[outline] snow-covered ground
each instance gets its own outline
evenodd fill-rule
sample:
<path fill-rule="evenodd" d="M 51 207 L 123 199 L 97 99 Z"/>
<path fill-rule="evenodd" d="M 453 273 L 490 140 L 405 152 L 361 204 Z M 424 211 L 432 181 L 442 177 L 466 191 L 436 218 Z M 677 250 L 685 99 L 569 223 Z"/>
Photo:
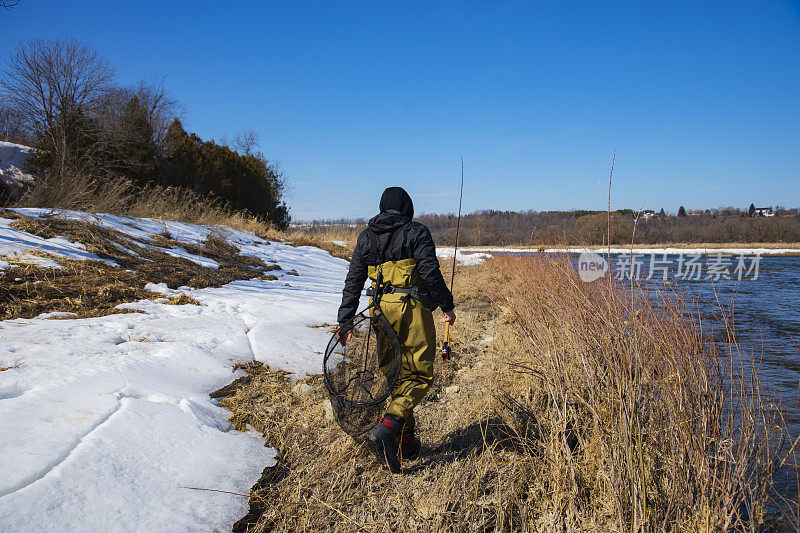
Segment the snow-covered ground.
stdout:
<path fill-rule="evenodd" d="M 274 463 L 274 453 L 257 433 L 235 431 L 227 421 L 230 414 L 207 394 L 233 380 L 232 364 L 255 360 L 302 375 L 321 372 L 321 353 L 329 337 L 325 329 L 309 327 L 334 320 L 348 263 L 316 248 L 269 243 L 247 232 L 226 230 L 225 237 L 245 254 L 276 262 L 285 270 L 296 269 L 298 277 L 275 271 L 280 279 L 237 281 L 219 288 L 181 289 L 202 304 L 176 306 L 148 300 L 122 305 L 145 313 L 118 314 L 99 318 L 58 320 L 43 318 L 0 321 L 0 367 L 21 366 L 0 372 L 0 531 L 226 531 L 247 512 L 246 498 L 185 488 L 196 487 L 247 493 L 264 468 Z M 165 230 L 178 241 L 195 244 L 216 228 L 186 224 L 70 212 L 63 216 L 91 219 L 141 240 Z M 79 259 L 89 256 L 78 243 L 50 240 L 42 244 L 0 222 L 0 255 L 18 255 L 22 249 L 38 248 Z M 25 211 L 27 215 L 38 216 L 41 211 Z M 10 266 L 0 258 L 0 269 Z M 162 286 L 160 292 L 173 293 Z"/>
<path fill-rule="evenodd" d="M 457 263 L 466 266 L 478 265 L 487 260 L 492 258 L 492 254 L 475 251 L 464 252 L 462 249 L 458 249 L 456 259 Z M 450 247 L 441 247 L 436 250 L 437 257 L 443 261 L 452 261 L 453 258 L 454 248 Z"/>
<path fill-rule="evenodd" d="M 203 241 L 212 233 L 220 233 L 220 228 L 177 222 L 116 216 L 108 214 L 92 214 L 74 211 L 33 208 L 11 209 L 16 212 L 32 218 L 51 216 L 68 219 L 90 222 L 118 232 L 137 241 L 124 251 L 134 254 L 136 246 L 144 246 L 156 249 L 173 256 L 187 259 L 208 268 L 218 268 L 219 264 L 208 258 L 192 254 L 177 246 L 169 248 L 161 247 L 151 244 L 153 235 L 165 234 L 182 243 L 197 244 Z M 62 237 L 57 237 L 46 239 L 11 227 L 13 220 L 0 217 L 0 257 L 12 258 L 18 261 L 42 264 L 42 258 L 30 253 L 39 251 L 79 260 L 91 259 L 104 261 L 116 267 L 113 261 L 102 259 L 88 252 L 83 244 L 74 242 Z M 254 244 L 259 247 L 264 241 L 253 241 L 254 236 L 250 233 L 225 230 L 229 238 L 239 239 L 241 245 L 250 246 Z M 57 262 L 45 260 L 47 265 L 57 267 Z M 256 253 L 249 253 L 246 255 L 259 255 Z"/>
<path fill-rule="evenodd" d="M 27 146 L 12 143 L 4 141 L 0 141 L 0 190 L 4 190 L 5 194 L 9 195 L 13 198 L 17 198 L 21 194 L 25 187 L 33 182 L 33 176 L 22 171 L 26 160 L 33 149 Z"/>

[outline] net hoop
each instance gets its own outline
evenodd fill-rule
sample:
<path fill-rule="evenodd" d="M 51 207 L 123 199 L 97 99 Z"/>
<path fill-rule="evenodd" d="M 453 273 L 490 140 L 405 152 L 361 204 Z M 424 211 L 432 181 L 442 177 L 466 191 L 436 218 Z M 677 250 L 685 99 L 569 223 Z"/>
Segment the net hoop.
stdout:
<path fill-rule="evenodd" d="M 339 340 L 339 332 L 345 328 L 339 327 L 331 337 L 324 352 L 323 367 L 324 384 L 329 396 L 335 420 L 345 432 L 354 437 L 360 436 L 371 428 L 382 411 L 398 379 L 401 366 L 402 347 L 397 333 L 379 307 L 373 304 L 356 315 L 348 330 L 353 332 L 353 338 L 344 346 Z"/>

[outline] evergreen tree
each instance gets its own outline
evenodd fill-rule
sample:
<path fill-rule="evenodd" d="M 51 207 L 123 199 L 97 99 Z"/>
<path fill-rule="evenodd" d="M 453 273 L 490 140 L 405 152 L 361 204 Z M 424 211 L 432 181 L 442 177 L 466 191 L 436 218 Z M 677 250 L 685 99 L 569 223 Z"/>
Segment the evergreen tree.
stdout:
<path fill-rule="evenodd" d="M 686 215 L 686 211 L 684 207 L 684 206 L 681 205 L 679 208 L 678 212 L 678 216 L 681 217 L 685 217 Z"/>
<path fill-rule="evenodd" d="M 211 141 L 204 141 L 194 133 L 188 135 L 177 118 L 169 127 L 165 139 L 165 157 L 160 174 L 162 184 L 183 187 L 202 195 L 220 199 L 228 204 L 233 210 L 245 210 L 282 228 L 287 227 L 290 219 L 287 206 L 282 200 L 283 188 L 283 178 L 261 154 L 240 154 L 229 148 Z"/>
<path fill-rule="evenodd" d="M 111 150 L 109 166 L 110 171 L 123 175 L 142 186 L 154 178 L 157 153 L 157 149 L 153 128 L 150 122 L 147 111 L 135 94 L 128 101 L 119 120 L 119 124 L 111 142 Z"/>
<path fill-rule="evenodd" d="M 751 203 L 748 210 L 748 216 L 751 217 L 755 216 L 756 209 L 753 203 Z"/>

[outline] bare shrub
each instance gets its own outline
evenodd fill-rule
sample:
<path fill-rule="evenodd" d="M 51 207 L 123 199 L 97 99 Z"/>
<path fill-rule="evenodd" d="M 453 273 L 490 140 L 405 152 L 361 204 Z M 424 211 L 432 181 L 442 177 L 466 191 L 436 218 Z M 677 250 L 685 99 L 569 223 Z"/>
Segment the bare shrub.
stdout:
<path fill-rule="evenodd" d="M 21 199 L 13 204 L 14 207 L 35 207 L 80 210 L 91 212 L 102 212 L 123 214 L 128 208 L 135 196 L 135 188 L 128 180 L 109 180 L 89 177 L 71 171 L 67 171 L 57 176 L 51 176 L 50 179 L 39 180 L 35 186 L 28 189 Z"/>

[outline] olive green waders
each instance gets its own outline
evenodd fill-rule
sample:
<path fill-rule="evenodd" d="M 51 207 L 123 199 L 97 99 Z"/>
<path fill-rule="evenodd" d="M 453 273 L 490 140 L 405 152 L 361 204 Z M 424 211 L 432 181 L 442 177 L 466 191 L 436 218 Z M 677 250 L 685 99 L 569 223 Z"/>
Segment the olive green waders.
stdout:
<path fill-rule="evenodd" d="M 413 415 L 413 408 L 420 403 L 425 396 L 433 380 L 433 370 L 436 344 L 435 329 L 432 312 L 407 293 L 388 292 L 380 296 L 380 308 L 398 335 L 402 349 L 400 373 L 390 397 L 390 403 L 386 412 L 409 421 Z M 381 270 L 383 283 L 394 288 L 409 289 L 416 285 L 424 285 L 416 269 L 416 260 L 410 258 L 397 261 L 387 261 L 378 266 L 369 266 L 368 275 L 373 281 L 374 291 L 379 269 Z M 380 352 L 389 351 L 379 346 Z"/>

